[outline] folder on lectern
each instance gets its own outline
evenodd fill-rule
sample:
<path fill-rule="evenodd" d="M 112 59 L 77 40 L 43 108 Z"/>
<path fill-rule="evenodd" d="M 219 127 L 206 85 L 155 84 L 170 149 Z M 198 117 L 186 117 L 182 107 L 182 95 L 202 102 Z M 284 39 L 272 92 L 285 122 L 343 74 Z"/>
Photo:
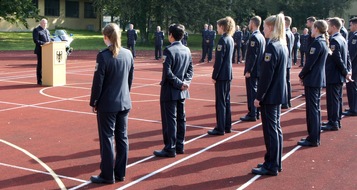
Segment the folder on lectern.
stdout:
<path fill-rule="evenodd" d="M 67 58 L 66 47 L 66 42 L 51 42 L 42 46 L 42 85 L 49 86 L 61 86 L 66 84 L 66 62 Z"/>

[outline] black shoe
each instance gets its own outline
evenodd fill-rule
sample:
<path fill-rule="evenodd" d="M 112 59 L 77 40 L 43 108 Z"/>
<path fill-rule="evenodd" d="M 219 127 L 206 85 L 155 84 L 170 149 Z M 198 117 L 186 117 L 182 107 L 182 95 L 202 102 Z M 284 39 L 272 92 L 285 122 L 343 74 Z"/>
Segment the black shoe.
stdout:
<path fill-rule="evenodd" d="M 42 81 L 37 81 L 37 85 L 42 85 Z"/>
<path fill-rule="evenodd" d="M 231 129 L 225 129 L 225 133 L 231 133 L 232 132 Z"/>
<path fill-rule="evenodd" d="M 317 147 L 320 145 L 317 143 L 313 143 L 305 139 L 300 141 L 296 144 L 298 145 L 303 146 L 307 147 L 305 146 L 312 147 Z"/>
<path fill-rule="evenodd" d="M 351 110 L 346 108 L 345 111 L 347 112 Z"/>
<path fill-rule="evenodd" d="M 209 130 L 207 133 L 210 135 L 224 135 L 224 132 L 220 132 L 214 129 L 213 130 Z"/>
<path fill-rule="evenodd" d="M 286 104 L 282 104 L 281 107 L 281 109 L 288 109 L 290 107 Z"/>
<path fill-rule="evenodd" d="M 278 171 L 275 172 L 265 169 L 265 167 L 262 167 L 258 168 L 253 168 L 252 171 L 253 174 L 262 175 L 267 175 L 276 176 L 278 175 Z"/>
<path fill-rule="evenodd" d="M 349 111 L 345 111 L 347 112 L 342 112 L 342 115 L 349 116 L 357 116 L 357 113 Z"/>
<path fill-rule="evenodd" d="M 329 122 L 322 122 L 321 125 L 324 126 L 329 124 Z"/>
<path fill-rule="evenodd" d="M 92 183 L 103 184 L 113 184 L 116 182 L 113 180 L 108 180 L 104 179 L 99 176 L 91 176 L 90 180 Z"/>
<path fill-rule="evenodd" d="M 176 149 L 176 154 L 184 154 L 184 149 Z"/>
<path fill-rule="evenodd" d="M 256 121 L 256 117 L 252 117 L 252 116 L 247 115 L 245 116 L 240 118 L 241 121 L 252 121 L 252 122 Z"/>
<path fill-rule="evenodd" d="M 204 62 L 204 59 L 202 59 L 199 61 L 200 63 Z"/>
<path fill-rule="evenodd" d="M 176 153 L 175 152 L 171 152 L 173 153 L 164 150 L 158 151 L 160 150 L 156 150 L 152 153 L 157 157 L 175 157 L 176 155 Z"/>
<path fill-rule="evenodd" d="M 321 130 L 328 131 L 337 131 L 340 129 L 336 126 L 333 126 L 329 124 L 325 125 L 327 126 L 321 126 Z"/>
<path fill-rule="evenodd" d="M 299 65 L 299 67 L 303 67 L 303 65 Z"/>
<path fill-rule="evenodd" d="M 115 176 L 115 180 L 121 182 L 125 180 L 125 177 L 123 177 Z"/>
<path fill-rule="evenodd" d="M 263 163 L 259 163 L 258 165 L 257 163 L 257 168 L 259 168 L 263 167 L 264 164 Z M 281 168 L 277 170 L 279 171 L 277 172 L 282 172 L 282 168 Z"/>

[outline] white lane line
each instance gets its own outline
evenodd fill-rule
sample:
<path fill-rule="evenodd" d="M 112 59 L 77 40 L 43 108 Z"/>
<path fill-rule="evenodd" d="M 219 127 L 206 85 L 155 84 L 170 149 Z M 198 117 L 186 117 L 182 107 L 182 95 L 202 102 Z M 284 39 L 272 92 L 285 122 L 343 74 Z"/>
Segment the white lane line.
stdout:
<path fill-rule="evenodd" d="M 67 189 L 63 183 L 59 178 L 57 174 L 48 166 L 38 158 L 37 157 L 26 150 L 13 144 L 2 139 L 0 139 L 0 143 L 1 142 L 18 150 L 22 152 L 28 156 L 33 159 L 37 162 L 49 172 L 52 177 L 53 177 L 60 188 L 61 190 L 65 190 Z"/>
<path fill-rule="evenodd" d="M 32 172 L 37 173 L 48 175 L 51 175 L 51 173 L 42 171 L 29 168 L 22 167 L 8 164 L 4 163 L 0 163 L 0 165 L 7 167 L 23 170 Z M 62 175 L 57 175 L 58 177 L 71 180 L 81 182 L 86 182 L 86 180 L 83 180 L 75 178 Z"/>

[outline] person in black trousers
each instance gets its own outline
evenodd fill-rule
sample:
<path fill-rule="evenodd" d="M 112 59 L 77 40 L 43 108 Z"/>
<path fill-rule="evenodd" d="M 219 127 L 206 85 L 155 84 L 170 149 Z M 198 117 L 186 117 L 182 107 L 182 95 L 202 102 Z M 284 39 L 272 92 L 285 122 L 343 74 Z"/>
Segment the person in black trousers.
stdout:
<path fill-rule="evenodd" d="M 127 133 L 128 125 L 128 117 L 129 111 L 132 107 L 130 95 L 130 91 L 133 79 L 134 63 L 133 57 L 130 51 L 121 47 L 121 35 L 118 25 L 111 23 L 104 27 L 103 31 L 104 41 L 108 48 L 98 53 L 96 61 L 97 63 L 95 69 L 91 91 L 90 104 L 94 113 L 97 115 L 101 160 L 100 165 L 101 173 L 97 176 L 93 176 L 89 179 L 94 183 L 104 183 L 111 184 L 117 181 L 124 181 L 126 172 L 126 168 L 128 156 L 128 137 Z"/>
<path fill-rule="evenodd" d="M 261 23 L 261 19 L 259 16 L 255 16 L 250 19 L 249 26 L 249 30 L 253 32 L 250 36 L 248 44 L 244 72 L 246 86 L 247 102 L 248 112 L 245 116 L 240 118 L 240 120 L 245 121 L 256 121 L 259 117 L 259 113 L 257 109 L 254 105 L 254 100 L 256 99 L 257 87 L 260 74 L 260 68 L 262 61 L 264 57 L 264 53 L 266 42 L 264 37 L 259 30 Z"/>
<path fill-rule="evenodd" d="M 283 104 L 281 108 L 284 109 L 286 109 L 292 106 L 291 103 L 291 93 L 292 89 L 291 88 L 290 75 L 292 64 L 292 54 L 294 43 L 294 34 L 291 32 L 290 27 L 290 26 L 292 22 L 292 18 L 288 16 L 285 16 L 285 17 L 286 37 L 289 56 L 288 59 L 287 71 L 286 73 L 287 87 L 288 95 L 287 100 L 288 100 L 286 104 Z"/>
<path fill-rule="evenodd" d="M 265 49 L 264 58 L 261 64 L 261 79 L 258 85 L 257 97 L 254 103 L 256 107 L 260 106 L 264 139 L 266 147 L 266 153 L 264 157 L 264 163 L 258 164 L 257 167 L 252 169 L 252 174 L 265 175 L 271 175 L 276 176 L 282 169 L 282 160 L 283 138 L 280 122 L 281 104 L 286 103 L 287 99 L 286 84 L 286 70 L 288 58 L 288 50 L 286 46 L 284 20 L 284 16 L 282 13 L 268 17 L 264 22 L 264 34 L 268 41 Z"/>
<path fill-rule="evenodd" d="M 300 81 L 303 85 L 304 89 L 306 105 L 306 120 L 307 126 L 308 136 L 297 143 L 298 145 L 305 146 L 310 146 L 315 147 L 320 145 L 320 141 L 321 111 L 320 105 L 321 89 L 324 85 L 325 69 L 325 65 L 328 54 L 328 38 L 326 34 L 328 26 L 327 22 L 323 20 L 316 20 L 312 28 L 312 35 L 315 39 L 311 45 L 309 52 L 307 54 L 307 60 L 305 65 L 299 74 Z"/>
<path fill-rule="evenodd" d="M 346 86 L 348 101 L 349 109 L 345 112 L 342 113 L 343 115 L 348 116 L 357 116 L 357 17 L 353 17 L 355 18 L 350 19 L 350 29 L 351 33 L 350 37 L 348 41 L 348 47 L 351 65 L 352 67 L 352 79 L 355 81 L 351 81 L 347 83 L 346 82 Z"/>
<path fill-rule="evenodd" d="M 328 32 L 331 36 L 330 41 L 330 48 L 332 52 L 327 58 L 325 70 L 326 80 L 326 97 L 327 107 L 328 123 L 320 128 L 323 130 L 332 131 L 337 131 L 341 126 L 340 119 L 341 121 L 342 107 L 343 104 L 342 99 L 342 90 L 343 84 L 347 78 L 349 82 L 351 79 L 351 69 L 347 62 L 348 54 L 347 43 L 346 41 L 339 31 L 340 31 L 342 24 L 341 19 L 335 17 L 328 20 Z"/>
<path fill-rule="evenodd" d="M 234 42 L 234 50 L 232 62 L 233 64 L 236 63 L 235 61 L 236 55 L 237 54 L 237 63 L 240 64 L 241 62 L 241 55 L 242 41 L 243 37 L 242 35 L 242 31 L 240 31 L 240 28 L 238 24 L 236 27 L 236 30 L 233 36 Z"/>
<path fill-rule="evenodd" d="M 217 21 L 217 30 L 219 35 L 222 35 L 216 47 L 215 62 L 213 68 L 212 77 L 212 81 L 215 86 L 215 99 L 216 121 L 217 123 L 214 129 L 208 131 L 208 135 L 224 135 L 224 133 L 231 133 L 231 114 L 230 95 L 230 91 L 232 76 L 232 59 L 234 47 L 234 41 L 232 37 L 235 29 L 235 21 L 230 17 L 226 17 Z"/>
<path fill-rule="evenodd" d="M 161 27 L 159 26 L 158 25 L 155 34 L 154 32 L 155 44 L 155 59 L 158 60 L 162 57 L 162 49 L 164 38 L 164 34 L 161 30 Z"/>
<path fill-rule="evenodd" d="M 160 98 L 161 118 L 162 124 L 162 131 L 164 143 L 164 148 L 161 150 L 155 150 L 153 154 L 158 157 L 174 157 L 178 154 L 184 154 L 184 144 L 186 128 L 185 99 L 189 98 L 189 94 L 188 89 L 193 77 L 193 71 L 192 58 L 190 49 L 181 43 L 185 30 L 184 26 L 180 24 L 172 24 L 169 28 L 169 34 L 168 38 L 171 44 L 165 48 L 164 53 L 165 59 L 163 65 L 162 79 L 160 83 L 161 87 Z"/>
<path fill-rule="evenodd" d="M 300 35 L 297 31 L 297 29 L 298 28 L 294 27 L 292 28 L 292 32 L 294 36 L 294 42 L 292 54 L 293 58 L 293 64 L 296 65 L 298 57 L 298 51 L 300 47 Z"/>
<path fill-rule="evenodd" d="M 204 29 L 202 31 L 202 56 L 200 62 L 204 62 L 207 54 L 208 52 L 208 44 L 209 46 L 208 39 L 209 41 L 208 36 L 209 38 L 208 24 L 204 24 Z"/>
<path fill-rule="evenodd" d="M 308 33 L 308 28 L 304 28 L 303 33 L 302 35 L 301 33 L 300 40 L 300 55 L 301 59 L 300 66 L 298 67 L 303 67 L 305 63 L 306 57 L 308 54 L 306 53 L 310 53 L 307 51 L 309 50 L 308 43 L 309 34 Z"/>
<path fill-rule="evenodd" d="M 216 36 L 216 32 L 217 31 L 213 30 L 213 25 L 209 25 L 208 42 L 208 61 L 209 63 L 212 59 L 212 55 L 213 49 L 215 42 Z"/>
<path fill-rule="evenodd" d="M 130 49 L 131 49 L 132 54 L 135 59 L 136 56 L 136 52 L 135 47 L 137 39 L 137 33 L 135 29 L 134 30 L 134 26 L 133 24 L 129 24 L 129 30 L 127 32 L 127 48 Z"/>
<path fill-rule="evenodd" d="M 34 54 L 38 55 L 37 56 L 37 65 L 36 69 L 37 83 L 38 85 L 42 85 L 42 45 L 48 44 L 48 43 L 53 40 L 50 37 L 49 31 L 47 30 L 48 22 L 46 19 L 42 19 L 40 22 L 39 26 L 34 29 L 33 32 L 33 40 L 36 45 L 35 47 Z"/>
<path fill-rule="evenodd" d="M 250 33 L 247 29 L 247 26 L 243 26 L 242 31 L 242 62 L 245 62 L 245 59 L 247 50 L 248 42 L 250 37 Z"/>

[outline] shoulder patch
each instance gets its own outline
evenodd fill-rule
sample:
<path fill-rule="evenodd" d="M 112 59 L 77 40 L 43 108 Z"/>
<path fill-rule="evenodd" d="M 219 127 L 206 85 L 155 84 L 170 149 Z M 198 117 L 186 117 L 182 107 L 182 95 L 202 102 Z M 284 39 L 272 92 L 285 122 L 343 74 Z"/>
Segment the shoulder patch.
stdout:
<path fill-rule="evenodd" d="M 222 49 L 222 45 L 217 45 L 217 51 L 221 51 Z"/>
<path fill-rule="evenodd" d="M 95 69 L 95 73 L 98 69 L 98 67 L 99 63 L 96 63 Z"/>
<path fill-rule="evenodd" d="M 273 54 L 269 53 L 265 53 L 264 60 L 265 62 L 269 62 L 271 59 L 271 55 Z"/>
<path fill-rule="evenodd" d="M 255 41 L 251 41 L 250 44 L 251 47 L 254 47 L 255 45 Z"/>
<path fill-rule="evenodd" d="M 331 45 L 330 48 L 333 52 L 336 48 L 335 47 L 335 46 L 336 45 Z"/>
<path fill-rule="evenodd" d="M 353 44 L 353 45 L 357 43 L 357 39 L 353 39 L 351 43 Z"/>
<path fill-rule="evenodd" d="M 312 47 L 310 50 L 310 54 L 314 54 L 316 50 L 316 48 Z"/>

